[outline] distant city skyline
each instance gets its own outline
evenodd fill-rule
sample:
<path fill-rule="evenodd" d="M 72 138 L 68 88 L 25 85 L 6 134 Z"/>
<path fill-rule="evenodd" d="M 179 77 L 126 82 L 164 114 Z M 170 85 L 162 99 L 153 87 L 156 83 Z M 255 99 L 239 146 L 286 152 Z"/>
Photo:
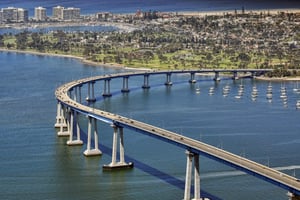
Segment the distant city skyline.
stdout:
<path fill-rule="evenodd" d="M 70 20 L 79 19 L 81 14 L 80 13 L 81 9 L 80 8 L 70 7 L 56 6 L 52 8 L 52 15 L 48 15 L 47 12 L 48 9 L 44 7 L 40 6 L 36 7 L 34 7 L 34 14 L 32 18 L 33 19 L 39 21 L 45 21 L 51 17 L 52 19 L 59 20 Z M 25 22 L 29 21 L 29 12 L 28 10 L 24 8 L 15 7 L 11 6 L 13 7 L 1 8 L 0 6 L 0 23 L 13 22 Z"/>

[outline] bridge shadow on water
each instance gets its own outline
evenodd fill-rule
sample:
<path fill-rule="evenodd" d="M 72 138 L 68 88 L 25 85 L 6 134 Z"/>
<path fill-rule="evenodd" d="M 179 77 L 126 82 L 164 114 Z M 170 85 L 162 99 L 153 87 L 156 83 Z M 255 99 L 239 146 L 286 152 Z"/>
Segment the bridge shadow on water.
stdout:
<path fill-rule="evenodd" d="M 184 190 L 185 185 L 185 181 L 181 180 L 155 168 L 148 165 L 132 157 L 125 155 L 125 160 L 134 163 L 134 167 L 159 179 L 178 188 L 182 190 Z M 98 143 L 99 147 L 103 154 L 105 154 L 111 156 L 112 150 L 113 149 L 102 144 Z M 201 197 L 204 198 L 208 198 L 211 200 L 221 200 L 221 199 L 203 190 L 201 190 Z M 86 132 L 81 129 L 80 131 L 80 135 L 81 139 L 84 143 L 87 143 L 87 136 Z M 192 187 L 191 193 L 194 194 L 193 187 Z M 92 138 L 92 143 L 94 143 L 94 141 Z"/>
<path fill-rule="evenodd" d="M 134 167 L 157 178 L 182 190 L 184 190 L 185 186 L 185 180 L 181 180 L 155 168 L 148 165 L 132 157 L 125 155 L 125 160 L 128 162 L 132 162 L 134 163 Z M 203 198 L 207 198 L 211 200 L 221 200 L 220 198 L 213 195 L 203 190 L 200 190 L 201 196 Z M 112 148 L 111 148 L 99 143 L 99 147 L 103 154 L 105 154 L 111 156 L 112 150 Z M 87 143 L 87 136 L 86 132 L 81 129 L 80 131 L 81 139 L 84 143 Z M 111 92 L 112 96 L 120 95 L 123 93 L 120 91 L 114 91 L 116 92 Z M 153 88 L 164 86 L 164 84 L 154 84 L 150 86 Z M 102 96 L 98 96 L 97 98 L 96 96 L 96 101 L 102 101 L 106 98 Z M 141 90 L 141 87 L 134 87 L 129 89 L 131 90 L 129 91 L 134 91 Z M 187 82 L 185 81 L 177 81 L 172 83 L 175 85 L 178 84 L 183 84 Z M 91 106 L 94 104 L 92 103 L 86 102 L 85 105 Z M 210 81 L 212 80 L 196 80 L 202 82 Z M 192 186 L 191 191 L 192 196 L 194 192 L 194 188 Z M 223 78 L 224 81 L 228 78 Z M 94 143 L 94 141 L 92 138 L 92 143 Z M 119 157 L 119 152 L 118 155 Z"/>

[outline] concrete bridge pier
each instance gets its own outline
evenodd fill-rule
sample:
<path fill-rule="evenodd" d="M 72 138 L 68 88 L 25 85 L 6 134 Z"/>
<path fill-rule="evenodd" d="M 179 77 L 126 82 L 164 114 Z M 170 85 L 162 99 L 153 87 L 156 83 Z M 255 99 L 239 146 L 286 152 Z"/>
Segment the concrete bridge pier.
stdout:
<path fill-rule="evenodd" d="M 232 79 L 234 80 L 238 80 L 239 79 L 237 71 L 233 71 L 233 75 Z"/>
<path fill-rule="evenodd" d="M 256 76 L 256 72 L 253 72 L 252 70 L 251 74 L 251 78 L 255 78 Z"/>
<path fill-rule="evenodd" d="M 289 198 L 289 200 L 300 200 L 300 196 L 294 194 L 290 192 L 287 193 L 287 194 Z"/>
<path fill-rule="evenodd" d="M 82 96 L 81 92 L 82 84 L 81 84 L 79 85 L 78 86 L 78 98 L 77 100 L 80 104 L 82 101 Z"/>
<path fill-rule="evenodd" d="M 74 101 L 78 102 L 77 101 L 78 95 L 77 89 L 78 90 L 76 86 L 74 89 L 74 98 L 73 96 Z"/>
<path fill-rule="evenodd" d="M 149 74 L 145 74 L 144 77 L 144 83 L 142 87 L 144 89 L 149 89 L 150 88 L 149 83 Z"/>
<path fill-rule="evenodd" d="M 191 196 L 191 191 L 192 173 L 192 169 L 193 159 L 194 161 L 194 196 L 193 200 L 202 200 L 202 198 L 200 196 L 200 177 L 199 158 L 199 154 L 196 154 L 189 151 L 186 151 L 187 158 L 186 173 L 185 185 L 184 200 L 189 200 L 191 199 L 190 194 Z"/>
<path fill-rule="evenodd" d="M 69 140 L 67 141 L 67 145 L 72 146 L 78 145 L 82 145 L 84 141 L 80 140 L 80 129 L 78 121 L 78 112 L 77 112 L 73 110 L 71 110 L 70 117 L 70 124 L 69 131 L 70 129 Z M 77 139 L 75 140 L 73 139 L 74 133 L 74 131 L 77 135 Z M 76 131 L 75 131 L 74 130 L 74 120 L 76 124 Z M 75 121 L 74 119 L 75 117 Z"/>
<path fill-rule="evenodd" d="M 172 84 L 171 77 L 171 73 L 169 72 L 167 73 L 166 74 L 166 80 L 165 85 L 167 86 L 171 86 Z"/>
<path fill-rule="evenodd" d="M 90 81 L 92 82 L 88 82 L 88 96 L 86 97 L 86 101 L 91 102 L 95 102 L 96 100 L 94 94 L 94 87 L 95 81 Z"/>
<path fill-rule="evenodd" d="M 213 80 L 216 81 L 220 81 L 219 72 L 217 71 L 215 71 L 215 76 Z"/>
<path fill-rule="evenodd" d="M 110 80 L 112 79 L 105 79 L 104 82 L 104 91 L 102 95 L 104 97 L 111 97 L 112 95 L 110 92 Z"/>
<path fill-rule="evenodd" d="M 121 92 L 126 93 L 128 93 L 130 91 L 128 85 L 128 80 L 129 76 L 124 76 L 123 79 L 123 87 L 121 91 Z"/>
<path fill-rule="evenodd" d="M 88 117 L 88 133 L 87 144 L 87 148 L 84 152 L 83 154 L 86 156 L 95 156 L 102 155 L 102 153 L 99 149 L 98 144 L 98 136 L 97 123 L 97 119 L 93 118 L 89 116 Z M 94 149 L 91 149 L 92 135 L 92 130 L 94 133 Z"/>
<path fill-rule="evenodd" d="M 190 78 L 189 83 L 196 83 L 197 81 L 195 78 L 195 73 L 193 72 L 190 73 Z"/>
<path fill-rule="evenodd" d="M 55 128 L 60 128 L 61 124 L 65 123 L 64 122 L 64 120 L 62 114 L 63 111 L 62 110 L 61 102 L 58 101 L 57 104 L 57 108 L 56 123 L 54 125 Z"/>
<path fill-rule="evenodd" d="M 69 136 L 70 132 L 69 131 L 69 126 L 68 122 L 69 124 L 68 118 L 69 112 L 68 108 L 64 107 L 61 103 L 61 122 L 59 128 L 59 130 L 57 134 L 59 136 Z"/>
<path fill-rule="evenodd" d="M 72 88 L 68 91 L 68 95 L 72 100 L 72 94 L 73 96 L 72 91 L 73 93 L 73 88 Z"/>
<path fill-rule="evenodd" d="M 103 169 L 106 170 L 118 169 L 125 168 L 131 168 L 133 167 L 133 163 L 130 162 L 128 163 L 125 162 L 124 147 L 123 131 L 123 127 L 116 126 L 114 123 L 112 126 L 113 130 L 113 139 L 112 156 L 112 160 L 110 164 L 106 165 L 103 166 Z M 119 141 L 119 153 L 120 159 L 119 157 L 119 162 L 117 162 L 117 157 L 118 139 Z"/>

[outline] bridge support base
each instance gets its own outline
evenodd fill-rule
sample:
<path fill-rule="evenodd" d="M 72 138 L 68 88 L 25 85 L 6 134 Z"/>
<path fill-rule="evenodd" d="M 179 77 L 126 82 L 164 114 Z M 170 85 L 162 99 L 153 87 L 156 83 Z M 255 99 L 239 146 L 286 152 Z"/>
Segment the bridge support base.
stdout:
<path fill-rule="evenodd" d="M 85 150 L 83 154 L 86 156 L 97 156 L 102 155 L 102 153 L 99 149 L 98 146 L 98 138 L 97 123 L 97 119 L 93 119 L 91 118 L 93 117 L 88 117 L 88 134 L 87 149 Z M 93 128 L 94 130 L 94 149 L 91 149 L 92 135 L 92 126 Z M 92 125 L 92 120 L 94 121 L 94 125 L 93 127 Z"/>
<path fill-rule="evenodd" d="M 122 168 L 131 168 L 133 167 L 133 163 L 130 162 L 128 163 L 125 162 L 124 147 L 123 131 L 123 127 L 119 127 L 114 124 L 112 126 L 114 131 L 113 134 L 113 139 L 112 156 L 112 160 L 110 164 L 106 165 L 103 166 L 103 170 L 124 169 Z M 119 153 L 120 159 L 119 157 L 119 162 L 117 162 L 117 154 L 118 142 L 118 138 L 119 140 Z"/>
<path fill-rule="evenodd" d="M 69 131 L 69 140 L 67 141 L 67 145 L 72 146 L 78 145 L 82 145 L 83 143 L 84 142 L 80 140 L 80 130 L 78 120 L 78 113 L 72 110 L 70 112 L 70 116 L 69 129 L 68 127 Z M 77 138 L 76 140 L 73 139 L 73 135 L 75 131 L 74 130 L 74 120 L 76 124 L 76 128 Z"/>
<path fill-rule="evenodd" d="M 287 195 L 289 198 L 289 200 L 300 200 L 300 196 L 294 194 L 290 192 L 288 192 Z"/>
<path fill-rule="evenodd" d="M 72 146 L 74 146 L 83 145 L 83 141 L 81 140 L 75 140 L 71 141 L 67 141 L 67 145 Z"/>
<path fill-rule="evenodd" d="M 112 163 L 108 165 L 103 165 L 103 170 L 107 170 L 105 171 L 111 170 L 122 169 L 126 169 L 133 168 L 134 164 L 131 162 L 127 163 L 118 163 L 112 164 Z"/>
<path fill-rule="evenodd" d="M 61 118 L 59 127 L 59 131 L 57 132 L 57 136 L 61 137 L 65 137 L 70 135 L 69 128 L 69 121 L 67 120 L 68 118 L 68 114 L 69 114 L 67 109 L 62 107 L 61 108 L 61 116 L 60 116 Z"/>

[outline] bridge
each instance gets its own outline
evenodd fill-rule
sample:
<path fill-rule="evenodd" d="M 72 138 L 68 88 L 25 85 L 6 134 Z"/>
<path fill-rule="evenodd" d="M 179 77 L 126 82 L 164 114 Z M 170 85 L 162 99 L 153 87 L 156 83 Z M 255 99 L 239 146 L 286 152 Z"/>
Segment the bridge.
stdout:
<path fill-rule="evenodd" d="M 144 89 L 150 88 L 149 80 L 149 76 L 159 75 L 166 75 L 166 80 L 165 85 L 172 86 L 171 74 L 190 74 L 190 79 L 188 80 L 191 84 L 196 83 L 195 74 L 202 73 L 216 73 L 214 80 L 219 81 L 215 78 L 221 73 L 233 73 L 234 75 L 238 73 L 245 73 L 258 74 L 267 72 L 271 70 L 203 70 L 159 71 L 152 71 L 132 72 L 91 77 L 73 81 L 60 86 L 55 92 L 57 103 L 57 114 L 55 127 L 59 128 L 58 136 L 69 136 L 68 145 L 82 145 L 83 143 L 80 137 L 80 129 L 78 121 L 78 115 L 83 115 L 88 117 L 88 129 L 87 148 L 84 152 L 84 156 L 95 156 L 103 154 L 98 146 L 98 142 L 97 121 L 102 121 L 111 125 L 113 132 L 112 157 L 111 163 L 103 166 L 103 170 L 108 170 L 133 167 L 133 163 L 127 163 L 124 158 L 124 140 L 123 135 L 124 128 L 136 131 L 178 146 L 185 149 L 187 161 L 186 164 L 186 172 L 184 196 L 184 200 L 191 199 L 192 178 L 194 181 L 194 192 L 193 199 L 202 199 L 200 195 L 200 185 L 199 156 L 200 154 L 266 181 L 276 185 L 288 191 L 289 200 L 300 200 L 300 183 L 298 179 L 263 165 L 240 156 L 179 134 L 161 128 L 119 115 L 98 109 L 92 108 L 82 103 L 82 98 L 81 89 L 85 84 L 88 88 L 86 101 L 91 102 L 97 101 L 94 95 L 94 85 L 99 82 L 103 83 L 103 96 L 108 97 L 112 96 L 110 89 L 110 80 L 119 78 L 124 80 L 121 91 L 125 93 L 130 91 L 128 79 L 133 76 L 144 76 L 144 81 L 141 87 Z M 116 157 L 119 150 L 119 161 Z M 94 144 L 92 148 L 92 138 L 94 138 Z"/>

